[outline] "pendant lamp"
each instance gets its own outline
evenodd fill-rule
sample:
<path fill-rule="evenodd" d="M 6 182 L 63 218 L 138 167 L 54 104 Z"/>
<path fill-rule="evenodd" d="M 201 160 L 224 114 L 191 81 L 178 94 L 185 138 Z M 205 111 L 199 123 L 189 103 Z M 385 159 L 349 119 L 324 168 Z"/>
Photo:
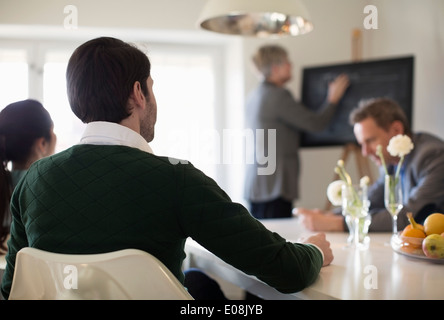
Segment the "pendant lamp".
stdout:
<path fill-rule="evenodd" d="M 208 0 L 202 11 L 197 24 L 202 28 L 206 30 L 224 34 L 260 37 L 296 36 L 308 33 L 314 28 L 304 4 L 299 0 Z"/>

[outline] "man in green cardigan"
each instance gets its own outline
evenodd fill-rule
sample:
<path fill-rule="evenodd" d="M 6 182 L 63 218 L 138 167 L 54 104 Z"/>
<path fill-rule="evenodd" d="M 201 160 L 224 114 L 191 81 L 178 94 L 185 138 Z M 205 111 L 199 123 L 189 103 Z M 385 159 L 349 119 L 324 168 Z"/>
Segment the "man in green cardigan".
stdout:
<path fill-rule="evenodd" d="M 4 298 L 9 298 L 17 252 L 24 247 L 33 247 L 48 251 L 69 254 L 101 253 L 128 248 L 141 249 L 152 254 L 165 264 L 183 284 L 184 274 L 181 268 L 185 256 L 184 247 L 186 239 L 190 237 L 228 263 L 248 274 L 253 275 L 280 291 L 286 293 L 297 292 L 312 284 L 317 278 L 321 267 L 329 264 L 334 257 L 324 234 L 316 234 L 303 243 L 291 243 L 267 229 L 240 204 L 232 202 L 229 197 L 213 180 L 189 163 L 154 155 L 148 143 L 153 140 L 157 109 L 150 72 L 150 61 L 142 51 L 118 39 L 103 37 L 88 41 L 75 50 L 69 61 L 66 75 L 69 102 L 73 111 L 87 126 L 80 143 L 64 151 L 36 162 L 28 171 L 16 188 L 11 201 L 12 222 L 10 239 L 8 245 L 7 263 L 1 289 Z"/>

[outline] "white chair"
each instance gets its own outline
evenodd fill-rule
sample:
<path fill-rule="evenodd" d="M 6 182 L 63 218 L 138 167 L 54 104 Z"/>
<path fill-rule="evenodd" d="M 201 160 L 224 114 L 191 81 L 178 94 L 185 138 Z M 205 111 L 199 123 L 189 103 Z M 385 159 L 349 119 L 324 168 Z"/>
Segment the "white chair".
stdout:
<path fill-rule="evenodd" d="M 94 254 L 63 254 L 49 252 L 34 248 L 26 247 L 17 252 L 14 276 L 9 300 L 36 300 L 40 299 L 51 300 L 124 300 L 128 299 L 163 300 L 189 300 L 193 299 L 184 287 L 165 265 L 149 253 L 135 249 L 126 249 L 108 253 Z"/>

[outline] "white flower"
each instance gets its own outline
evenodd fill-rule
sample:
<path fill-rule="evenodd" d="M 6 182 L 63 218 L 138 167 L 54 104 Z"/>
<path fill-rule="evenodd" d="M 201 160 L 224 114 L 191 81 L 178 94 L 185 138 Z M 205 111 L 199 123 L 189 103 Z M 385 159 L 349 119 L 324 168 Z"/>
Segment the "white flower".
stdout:
<path fill-rule="evenodd" d="M 368 176 L 365 176 L 360 179 L 360 185 L 362 189 L 364 186 L 368 186 L 368 185 L 370 181 L 370 180 Z"/>
<path fill-rule="evenodd" d="M 398 134 L 390 139 L 387 149 L 391 156 L 400 158 L 397 166 L 394 178 L 395 178 L 395 185 L 399 179 L 399 175 L 403 164 L 404 158 L 414 147 L 414 145 L 410 138 L 406 135 Z M 386 174 L 387 176 L 388 174 L 387 168 L 385 164 L 384 159 L 382 152 L 382 148 L 379 144 L 376 150 L 377 154 L 380 158 Z"/>
<path fill-rule="evenodd" d="M 335 206 L 340 206 L 342 203 L 342 186 L 346 183 L 342 180 L 335 180 L 328 185 L 327 192 L 327 196 L 330 202 Z"/>
<path fill-rule="evenodd" d="M 389 152 L 391 156 L 398 157 L 402 157 L 409 153 L 413 148 L 414 146 L 410 138 L 406 135 L 403 135 L 399 134 L 391 138 L 387 147 L 387 151 Z"/>

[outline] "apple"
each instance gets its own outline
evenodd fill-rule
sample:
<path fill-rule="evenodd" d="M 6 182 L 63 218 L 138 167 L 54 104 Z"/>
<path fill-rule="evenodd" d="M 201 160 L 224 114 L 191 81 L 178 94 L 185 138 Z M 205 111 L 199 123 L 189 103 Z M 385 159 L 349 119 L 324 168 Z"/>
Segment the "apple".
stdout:
<path fill-rule="evenodd" d="M 422 243 L 422 248 L 424 253 L 427 257 L 436 259 L 440 259 L 444 258 L 444 237 L 439 234 L 431 234 L 424 239 Z"/>

